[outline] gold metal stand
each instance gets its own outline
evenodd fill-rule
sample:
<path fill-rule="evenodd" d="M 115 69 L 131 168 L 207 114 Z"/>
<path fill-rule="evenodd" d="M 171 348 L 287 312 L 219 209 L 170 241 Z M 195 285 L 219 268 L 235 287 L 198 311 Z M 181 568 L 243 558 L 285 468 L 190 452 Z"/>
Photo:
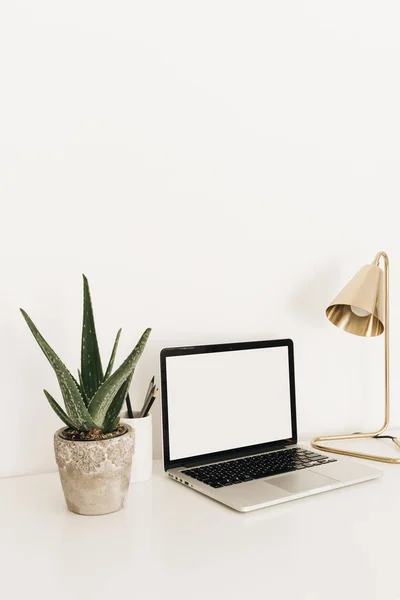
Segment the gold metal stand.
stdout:
<path fill-rule="evenodd" d="M 384 456 L 344 450 L 324 445 L 320 442 L 366 438 L 375 438 L 385 432 L 389 425 L 390 415 L 389 364 L 389 261 L 386 252 L 378 252 L 372 264 L 378 268 L 381 257 L 384 261 L 384 289 L 377 301 L 378 306 L 374 313 L 369 307 L 364 311 L 367 302 L 354 303 L 355 308 L 363 304 L 360 310 L 368 316 L 372 316 L 381 327 L 380 331 L 376 331 L 376 322 L 373 334 L 370 327 L 361 333 L 361 327 L 358 320 L 364 318 L 356 312 L 351 313 L 349 308 L 353 309 L 353 302 L 349 300 L 349 292 L 347 292 L 346 301 L 342 303 L 334 302 L 327 310 L 327 315 L 334 324 L 352 333 L 365 336 L 374 335 L 379 335 L 383 328 L 376 317 L 382 306 L 379 307 L 379 301 L 384 301 L 384 324 L 385 346 L 385 416 L 383 425 L 377 432 L 347 434 L 315 437 L 311 442 L 313 448 L 328 452 L 395 464 L 400 464 L 400 458 L 395 458 Z M 393 441 L 400 449 L 400 440 L 395 437 Z M 350 328 L 349 323 L 351 318 L 355 319 Z M 338 310 L 333 314 L 334 309 L 342 310 L 338 316 Z M 350 291 L 354 293 L 354 287 Z M 358 299 L 361 296 L 358 291 Z M 344 307 L 347 312 L 344 314 Z M 337 299 L 341 299 L 340 294 Z"/>

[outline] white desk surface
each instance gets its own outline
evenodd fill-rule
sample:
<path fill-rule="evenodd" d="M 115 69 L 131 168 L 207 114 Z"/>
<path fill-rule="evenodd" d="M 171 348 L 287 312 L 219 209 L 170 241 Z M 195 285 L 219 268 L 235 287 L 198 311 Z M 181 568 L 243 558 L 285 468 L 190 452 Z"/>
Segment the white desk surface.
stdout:
<path fill-rule="evenodd" d="M 237 513 L 167 478 L 163 472 L 160 461 L 155 461 L 153 480 L 132 486 L 126 507 L 118 513 L 99 517 L 82 517 L 67 511 L 57 473 L 0 480 L 0 596 L 6 600 L 29 598 L 53 598 L 59 600 L 125 598 L 138 600 L 227 598 L 231 600 L 255 598 L 277 600 L 400 600 L 399 545 L 400 519 L 400 465 L 373 463 L 385 473 L 380 479 L 245 514 Z M 373 450 L 392 449 L 388 442 L 367 441 L 363 446 Z"/>

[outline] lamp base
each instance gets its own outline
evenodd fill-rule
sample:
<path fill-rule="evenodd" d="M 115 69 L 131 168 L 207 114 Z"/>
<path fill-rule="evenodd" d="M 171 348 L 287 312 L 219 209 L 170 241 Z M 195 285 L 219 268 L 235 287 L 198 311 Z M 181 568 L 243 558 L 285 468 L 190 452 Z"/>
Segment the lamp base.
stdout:
<path fill-rule="evenodd" d="M 333 453 L 371 460 L 394 464 L 400 464 L 400 457 L 398 458 L 384 456 L 371 454 L 360 452 L 356 452 L 335 448 L 321 444 L 320 442 L 366 438 L 370 438 L 379 439 L 382 430 L 375 433 L 360 433 L 315 437 L 311 442 L 312 447 L 318 450 Z M 390 438 L 400 449 L 400 441 L 398 438 L 391 436 L 381 436 Z"/>

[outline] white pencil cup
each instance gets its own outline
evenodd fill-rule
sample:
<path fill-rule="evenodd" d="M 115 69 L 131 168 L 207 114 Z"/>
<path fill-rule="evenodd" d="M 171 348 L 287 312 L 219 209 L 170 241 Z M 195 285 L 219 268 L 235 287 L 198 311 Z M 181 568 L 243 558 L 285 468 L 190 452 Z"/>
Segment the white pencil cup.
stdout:
<path fill-rule="evenodd" d="M 146 417 L 139 418 L 137 412 L 134 412 L 135 418 L 128 418 L 127 412 L 121 413 L 121 420 L 127 423 L 134 429 L 135 435 L 135 447 L 132 462 L 131 476 L 130 483 L 137 483 L 146 481 L 152 478 L 152 416 L 150 412 Z"/>

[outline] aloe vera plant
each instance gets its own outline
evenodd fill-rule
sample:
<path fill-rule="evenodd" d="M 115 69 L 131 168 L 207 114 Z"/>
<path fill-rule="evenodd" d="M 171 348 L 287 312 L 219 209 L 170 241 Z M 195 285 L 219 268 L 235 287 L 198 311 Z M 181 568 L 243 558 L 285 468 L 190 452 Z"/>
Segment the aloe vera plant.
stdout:
<path fill-rule="evenodd" d="M 42 336 L 26 312 L 20 308 L 21 312 L 33 335 L 55 372 L 64 401 L 65 411 L 47 390 L 43 390 L 50 405 L 62 421 L 70 428 L 84 432 L 96 429 L 108 434 L 115 430 L 119 421 L 119 414 L 129 389 L 136 365 L 144 349 L 151 330 L 150 328 L 146 329 L 134 349 L 119 367 L 113 372 L 115 358 L 121 331 L 117 333 L 109 362 L 104 374 L 98 344 L 89 286 L 87 278 L 83 275 L 83 321 L 81 351 L 81 367 L 78 371 L 78 380 L 76 380 L 64 364 Z"/>

